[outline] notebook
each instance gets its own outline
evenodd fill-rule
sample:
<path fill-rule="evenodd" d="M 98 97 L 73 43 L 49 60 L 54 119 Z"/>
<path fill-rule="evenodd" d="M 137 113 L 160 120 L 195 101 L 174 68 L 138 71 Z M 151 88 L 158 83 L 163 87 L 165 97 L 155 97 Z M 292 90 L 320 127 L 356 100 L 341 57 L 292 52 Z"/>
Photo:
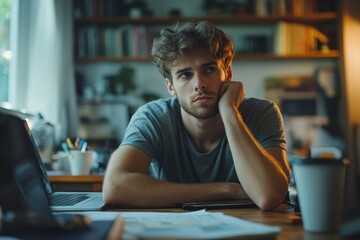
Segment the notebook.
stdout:
<path fill-rule="evenodd" d="M 217 209 L 221 209 L 248 208 L 256 208 L 257 206 L 252 200 L 248 199 L 239 199 L 235 200 L 231 200 L 213 201 L 191 202 L 182 204 L 182 208 L 185 210 L 189 210 L 192 211 L 204 209 L 209 210 Z"/>
<path fill-rule="evenodd" d="M 39 201 L 38 197 L 33 195 L 41 195 L 41 189 L 34 190 L 38 178 L 40 181 L 45 192 L 46 200 L 52 211 L 86 211 L 103 210 L 106 206 L 103 201 L 101 192 L 54 192 L 48 179 L 44 164 L 37 149 L 27 120 L 25 119 L 29 116 L 20 112 L 3 108 L 0 108 L 0 201 L 0 205 L 3 210 L 14 210 L 24 208 L 28 205 L 34 203 L 29 203 L 30 200 Z M 27 196 L 26 189 L 31 189 Z M 31 175 L 32 168 L 34 170 Z M 44 199 L 39 200 L 44 201 Z"/>

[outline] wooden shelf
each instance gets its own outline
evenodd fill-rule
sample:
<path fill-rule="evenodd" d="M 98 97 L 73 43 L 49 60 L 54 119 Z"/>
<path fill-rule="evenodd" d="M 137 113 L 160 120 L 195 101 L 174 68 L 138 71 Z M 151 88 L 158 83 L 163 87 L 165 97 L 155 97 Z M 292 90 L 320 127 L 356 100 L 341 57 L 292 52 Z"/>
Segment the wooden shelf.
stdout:
<path fill-rule="evenodd" d="M 75 19 L 74 22 L 76 26 L 96 24 L 97 25 L 113 25 L 128 24 L 155 25 L 167 25 L 178 22 L 196 21 L 205 20 L 213 22 L 217 24 L 245 25 L 254 24 L 272 24 L 281 21 L 293 22 L 310 23 L 314 24 L 319 23 L 333 22 L 337 20 L 338 17 L 336 13 L 330 12 L 325 12 L 323 13 L 318 13 L 299 16 L 293 15 L 282 15 L 284 16 L 274 15 L 265 16 L 247 15 L 232 16 L 224 15 L 203 16 L 189 17 L 143 17 L 139 18 L 121 17 L 107 17 L 87 18 Z"/>
<path fill-rule="evenodd" d="M 239 53 L 235 56 L 234 61 L 240 61 L 259 60 L 276 60 L 274 61 L 281 60 L 300 60 L 305 59 L 303 60 L 320 59 L 335 59 L 339 57 L 339 52 L 334 50 L 331 51 L 327 53 L 325 53 L 317 52 L 304 54 L 284 55 L 277 55 L 269 53 L 260 54 L 258 53 Z"/>
<path fill-rule="evenodd" d="M 86 63 L 109 62 L 147 62 L 151 61 L 151 57 L 149 56 L 143 57 L 139 56 L 131 57 L 111 57 L 101 56 L 99 57 L 91 57 L 75 58 L 75 62 L 78 63 Z"/>
<path fill-rule="evenodd" d="M 245 61 L 258 60 L 256 61 L 265 60 L 298 60 L 305 59 L 303 60 L 318 59 L 335 59 L 339 57 L 339 52 L 334 50 L 327 53 L 313 53 L 303 54 L 291 55 L 281 56 L 268 53 L 239 53 L 235 56 L 234 61 Z M 94 57 L 74 58 L 76 63 L 85 63 L 112 62 L 150 62 L 152 61 L 151 57 L 141 57 L 137 56 L 137 57 Z"/>

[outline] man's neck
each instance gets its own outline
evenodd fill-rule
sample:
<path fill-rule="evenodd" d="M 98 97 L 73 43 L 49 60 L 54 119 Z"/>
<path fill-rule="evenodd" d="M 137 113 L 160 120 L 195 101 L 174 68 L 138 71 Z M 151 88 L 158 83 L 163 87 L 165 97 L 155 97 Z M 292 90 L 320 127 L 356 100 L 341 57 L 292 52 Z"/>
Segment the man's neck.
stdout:
<path fill-rule="evenodd" d="M 212 118 L 206 119 L 199 119 L 192 116 L 187 113 L 182 109 L 181 110 L 182 119 L 185 127 L 189 134 L 193 144 L 197 151 L 202 152 L 208 152 L 214 149 L 218 144 L 222 138 L 225 132 L 224 128 L 223 123 L 219 114 Z"/>

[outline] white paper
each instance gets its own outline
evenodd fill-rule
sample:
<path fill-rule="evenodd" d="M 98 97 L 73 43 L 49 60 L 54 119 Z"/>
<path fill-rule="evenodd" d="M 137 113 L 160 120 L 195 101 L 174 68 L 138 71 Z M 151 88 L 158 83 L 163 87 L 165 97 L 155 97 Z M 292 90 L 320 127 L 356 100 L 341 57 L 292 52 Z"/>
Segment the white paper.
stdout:
<path fill-rule="evenodd" d="M 280 227 L 267 225 L 246 221 L 239 218 L 226 215 L 220 212 L 207 212 L 203 210 L 192 212 L 107 212 L 80 212 L 90 217 L 93 221 L 108 220 L 114 220 L 119 214 L 125 219 L 125 235 L 122 239 L 210 239 L 219 239 L 235 237 L 241 237 L 246 238 L 251 236 L 264 237 L 275 237 L 280 231 Z"/>

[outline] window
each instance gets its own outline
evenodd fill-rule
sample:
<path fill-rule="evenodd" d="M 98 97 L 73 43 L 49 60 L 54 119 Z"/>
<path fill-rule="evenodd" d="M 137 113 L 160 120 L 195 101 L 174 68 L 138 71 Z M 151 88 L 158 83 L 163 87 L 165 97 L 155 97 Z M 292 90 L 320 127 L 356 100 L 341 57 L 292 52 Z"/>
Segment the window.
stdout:
<path fill-rule="evenodd" d="M 0 0 L 0 103 L 3 102 L 8 101 L 9 83 L 9 62 L 11 57 L 10 46 L 10 40 L 9 42 L 10 34 L 10 6 L 11 0 Z"/>

